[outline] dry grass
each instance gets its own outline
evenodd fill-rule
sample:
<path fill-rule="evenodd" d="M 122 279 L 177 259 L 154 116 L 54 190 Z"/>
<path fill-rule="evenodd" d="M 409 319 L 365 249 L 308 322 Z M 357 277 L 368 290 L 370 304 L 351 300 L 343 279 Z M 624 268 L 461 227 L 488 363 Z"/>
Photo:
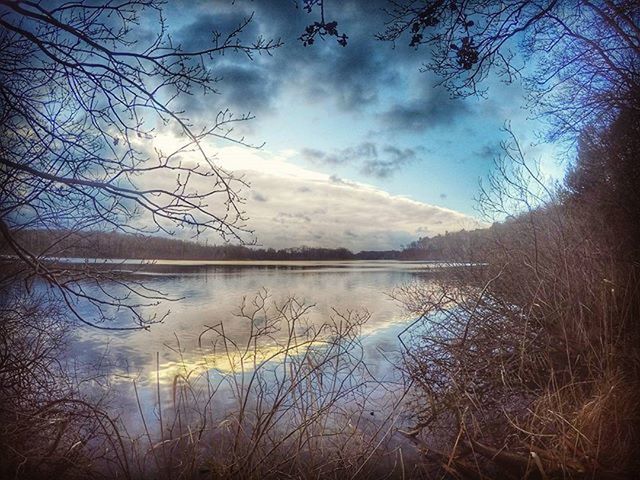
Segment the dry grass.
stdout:
<path fill-rule="evenodd" d="M 403 397 L 403 390 L 387 391 L 368 371 L 360 338 L 360 329 L 370 315 L 366 312 L 337 312 L 320 324 L 308 321 L 308 312 L 314 307 L 290 298 L 281 304 L 274 303 L 264 291 L 249 301 L 245 301 L 233 322 L 246 322 L 249 336 L 236 338 L 226 332 L 224 323 L 210 326 L 200 335 L 199 342 L 202 360 L 194 364 L 176 339 L 175 354 L 184 360 L 171 367 L 172 375 L 166 375 L 158 361 L 153 414 L 138 387 L 134 384 L 143 433 L 121 431 L 128 460 L 126 471 L 118 461 L 103 462 L 102 466 L 110 475 L 131 478 L 340 478 L 403 477 L 412 467 L 405 465 L 399 445 L 392 442 L 399 414 L 397 406 Z"/>
<path fill-rule="evenodd" d="M 404 337 L 406 373 L 414 381 L 413 406 L 416 429 L 406 434 L 423 450 L 437 473 L 464 478 L 631 478 L 639 467 L 636 452 L 640 414 L 638 406 L 640 362 L 637 351 L 640 292 L 638 264 L 619 260 L 614 233 L 596 227 L 580 210 L 529 178 L 537 173 L 515 154 L 509 161 L 517 176 L 508 182 L 493 181 L 489 206 L 495 209 L 514 202 L 524 206 L 524 213 L 492 228 L 493 239 L 473 250 L 477 257 L 460 260 L 485 260 L 488 265 L 459 271 L 440 282 L 440 289 L 427 290 L 416 284 L 397 289 L 394 296 L 420 319 Z M 540 186 L 534 195 L 529 191 L 533 184 Z"/>
<path fill-rule="evenodd" d="M 0 478 L 85 478 L 93 472 L 92 464 L 107 450 L 118 452 L 122 450 L 116 426 L 102 407 L 103 397 L 86 397 L 79 392 L 78 377 L 89 383 L 100 377 L 98 365 L 90 371 L 74 371 L 65 360 L 65 344 L 69 327 L 64 316 L 64 309 L 53 299 L 34 294 L 27 295 L 14 289 L 2 290 L 0 316 L 0 386 Z M 115 455 L 116 460 L 123 461 L 122 455 Z"/>

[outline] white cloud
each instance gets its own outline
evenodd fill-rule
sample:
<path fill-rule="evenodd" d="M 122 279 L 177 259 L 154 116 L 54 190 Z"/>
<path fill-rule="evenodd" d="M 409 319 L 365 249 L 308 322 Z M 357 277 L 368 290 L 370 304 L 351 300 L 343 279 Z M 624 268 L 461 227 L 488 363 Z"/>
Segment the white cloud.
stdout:
<path fill-rule="evenodd" d="M 421 236 L 479 227 L 478 221 L 460 212 L 416 201 L 403 196 L 395 196 L 375 187 L 307 169 L 292 162 L 299 154 L 295 151 L 271 152 L 267 150 L 254 150 L 237 146 L 229 146 L 215 149 L 217 164 L 236 175 L 242 175 L 251 184 L 251 190 L 243 193 L 246 198 L 245 209 L 249 218 L 246 226 L 255 231 L 258 242 L 265 247 L 282 248 L 306 245 L 316 247 L 345 247 L 354 251 L 398 248 Z M 154 141 L 155 146 L 170 147 L 172 138 L 162 137 Z M 204 190 L 207 186 L 194 184 L 195 189 Z M 209 241 L 215 243 L 218 239 L 210 237 Z M 186 155 L 183 161 L 191 161 Z M 200 183 L 206 179 L 195 179 Z"/>
<path fill-rule="evenodd" d="M 343 246 L 355 251 L 366 249 L 386 249 L 397 248 L 417 238 L 425 233 L 434 234 L 480 226 L 476 220 L 459 212 L 423 203 L 401 196 L 395 196 L 369 185 L 353 182 L 313 171 L 295 165 L 282 156 L 265 151 L 253 152 L 246 157 L 234 147 L 233 151 L 222 149 L 219 156 L 224 167 L 243 174 L 251 183 L 252 195 L 248 196 L 246 208 L 250 218 L 248 224 L 256 233 L 259 242 L 264 246 L 278 248 L 306 245 L 311 246 L 336 247 Z M 238 169 L 234 169 L 231 157 L 237 160 Z"/>

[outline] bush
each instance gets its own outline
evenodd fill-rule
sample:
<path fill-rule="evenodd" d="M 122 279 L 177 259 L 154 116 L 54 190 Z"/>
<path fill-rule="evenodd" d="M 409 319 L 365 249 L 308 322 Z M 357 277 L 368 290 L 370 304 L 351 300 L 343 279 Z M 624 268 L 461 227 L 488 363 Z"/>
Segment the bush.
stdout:
<path fill-rule="evenodd" d="M 636 452 L 640 414 L 636 399 L 640 394 L 638 340 L 640 301 L 637 219 L 629 207 L 637 204 L 639 187 L 637 172 L 638 132 L 637 115 L 623 113 L 612 127 L 586 146 L 584 138 L 577 165 L 569 176 L 566 188 L 548 188 L 520 154 L 510 157 L 510 169 L 497 170 L 512 177 L 494 178 L 485 207 L 503 206 L 505 198 L 520 204 L 521 214 L 491 228 L 492 238 L 473 251 L 482 255 L 458 259 L 487 262 L 472 269 L 459 270 L 430 290 L 412 284 L 399 289 L 394 295 L 420 318 L 406 341 L 405 369 L 414 382 L 413 408 L 417 427 L 406 435 L 427 451 L 435 467 L 460 476 L 569 477 L 629 476 L 639 468 Z"/>

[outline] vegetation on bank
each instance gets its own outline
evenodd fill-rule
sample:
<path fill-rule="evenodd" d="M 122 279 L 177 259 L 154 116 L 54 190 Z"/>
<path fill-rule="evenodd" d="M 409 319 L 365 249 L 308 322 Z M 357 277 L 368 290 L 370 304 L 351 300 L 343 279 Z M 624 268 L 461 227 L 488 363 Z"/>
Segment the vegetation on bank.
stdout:
<path fill-rule="evenodd" d="M 472 238 L 486 235 L 482 230 L 447 233 L 431 237 L 424 237 L 398 250 L 374 251 L 362 251 L 355 253 L 345 248 L 298 247 L 282 249 L 262 248 L 228 244 L 222 245 L 209 245 L 205 242 L 184 240 L 144 235 L 123 234 L 118 232 L 90 231 L 46 230 L 27 229 L 13 232 L 14 239 L 39 258 L 55 257 L 135 259 L 208 260 L 433 260 L 437 261 L 450 259 L 452 253 L 469 247 Z M 5 242 L 0 247 L 0 254 L 11 254 L 12 250 Z"/>
<path fill-rule="evenodd" d="M 406 433 L 442 475 L 460 478 L 633 478 L 640 469 L 637 453 L 640 438 L 640 356 L 640 266 L 638 225 L 640 208 L 640 111 L 637 104 L 623 110 L 607 130 L 586 130 L 580 138 L 578 156 L 563 185 L 554 188 L 544 185 L 533 163 L 524 157 L 515 141 L 505 144 L 505 156 L 480 203 L 488 212 L 503 213 L 517 206 L 520 214 L 492 227 L 492 240 L 475 242 L 471 249 L 454 258 L 471 260 L 480 256 L 488 263 L 483 268 L 453 271 L 447 278 L 436 278 L 438 288 L 431 290 L 408 285 L 398 289 L 394 295 L 420 318 L 406 339 L 405 368 L 415 387 L 413 405 L 415 428 Z"/>

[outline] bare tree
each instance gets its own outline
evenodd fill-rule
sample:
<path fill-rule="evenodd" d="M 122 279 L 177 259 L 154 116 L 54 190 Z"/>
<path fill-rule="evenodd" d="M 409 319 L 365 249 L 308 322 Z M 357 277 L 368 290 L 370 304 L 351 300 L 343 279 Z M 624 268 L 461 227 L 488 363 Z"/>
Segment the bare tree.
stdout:
<path fill-rule="evenodd" d="M 423 67 L 435 72 L 455 96 L 484 94 L 483 81 L 493 73 L 508 83 L 521 78 L 528 91 L 532 109 L 551 122 L 550 137 L 575 139 L 575 134 L 583 130 L 586 125 L 601 126 L 610 124 L 621 107 L 629 104 L 640 109 L 637 93 L 640 82 L 640 8 L 636 1 L 622 0 L 560 2 L 556 0 L 521 0 L 512 2 L 421 0 L 393 0 L 387 12 L 389 20 L 385 31 L 378 35 L 379 39 L 394 42 L 407 37 L 410 45 L 417 48 L 424 46 L 430 49 L 431 58 Z"/>
<path fill-rule="evenodd" d="M 80 280 L 101 281 L 106 273 L 66 267 L 62 270 L 43 263 L 43 258 L 55 252 L 55 243 L 43 251 L 31 252 L 12 233 L 28 227 L 74 231 L 97 228 L 131 232 L 174 232 L 176 228 L 190 228 L 197 234 L 206 231 L 217 232 L 222 238 L 243 242 L 252 238 L 243 208 L 242 189 L 247 183 L 219 167 L 203 143 L 207 138 L 250 145 L 233 131 L 236 124 L 251 119 L 251 114 L 234 115 L 228 110 L 219 111 L 208 124 L 195 124 L 181 106 L 180 98 L 195 92 L 214 93 L 218 79 L 211 64 L 217 55 L 235 53 L 251 58 L 256 54 L 270 54 L 281 42 L 259 37 L 248 43 L 239 38 L 253 18 L 246 18 L 231 31 L 223 33 L 212 30 L 211 46 L 191 52 L 172 40 L 162 12 L 162 2 L 153 0 L 115 0 L 97 3 L 87 1 L 51 2 L 0 0 L 0 170 L 0 235 L 17 259 L 18 274 L 41 277 L 57 288 L 78 318 L 86 322 L 73 306 L 79 298 L 91 302 L 101 311 L 109 306 L 130 308 L 138 325 L 147 322 L 127 299 L 133 294 L 153 301 L 159 294 L 122 282 L 125 292 L 118 297 L 111 288 L 101 299 L 88 294 Z M 181 142 L 169 151 L 151 146 L 159 130 L 171 131 Z"/>

